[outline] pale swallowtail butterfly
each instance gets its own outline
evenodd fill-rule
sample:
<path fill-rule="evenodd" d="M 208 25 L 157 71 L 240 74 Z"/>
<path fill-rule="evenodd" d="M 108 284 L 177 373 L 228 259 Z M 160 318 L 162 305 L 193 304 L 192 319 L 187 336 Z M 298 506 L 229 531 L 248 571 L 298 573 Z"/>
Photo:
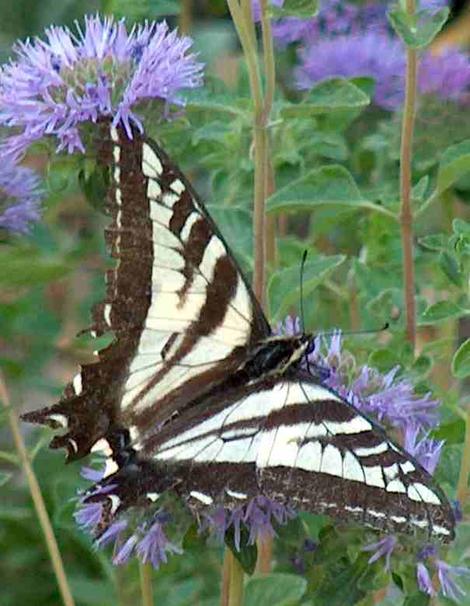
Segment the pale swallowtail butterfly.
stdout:
<path fill-rule="evenodd" d="M 98 485 L 115 487 L 98 497 L 105 500 L 107 515 L 104 527 L 128 507 L 145 506 L 169 489 L 184 498 L 195 512 L 212 505 L 238 506 L 259 494 L 307 510 L 393 532 L 423 531 L 427 536 L 448 542 L 454 535 L 454 516 L 447 498 L 422 466 L 386 435 L 382 428 L 301 368 L 301 360 L 312 340 L 311 336 L 275 336 L 227 244 L 188 180 L 155 142 L 136 131 L 130 140 L 122 128 L 109 129 L 100 142 L 99 161 L 109 169 L 108 206 L 112 220 L 105 237 L 117 265 L 107 273 L 107 298 L 93 309 L 92 337 L 114 331 L 114 342 L 98 353 L 98 362 L 85 365 L 66 388 L 59 404 L 23 415 L 25 420 L 68 430 L 51 441 L 51 448 L 65 447 L 68 460 L 77 460 L 101 449 L 107 457 L 106 477 Z"/>

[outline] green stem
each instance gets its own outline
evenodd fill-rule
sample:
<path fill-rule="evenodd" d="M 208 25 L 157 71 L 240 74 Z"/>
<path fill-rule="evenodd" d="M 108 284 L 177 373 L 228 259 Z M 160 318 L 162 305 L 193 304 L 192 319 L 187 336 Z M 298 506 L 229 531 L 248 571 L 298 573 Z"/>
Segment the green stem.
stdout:
<path fill-rule="evenodd" d="M 7 411 L 9 424 L 17 452 L 23 469 L 25 473 L 33 502 L 45 540 L 59 588 L 64 606 L 74 606 L 74 600 L 70 589 L 59 549 L 36 476 L 32 468 L 30 459 L 20 430 L 18 420 L 15 412 L 11 404 L 7 388 L 1 373 L 0 374 L 0 398 L 4 407 Z"/>
<path fill-rule="evenodd" d="M 230 567 L 229 590 L 228 606 L 242 606 L 243 602 L 244 588 L 244 574 L 241 565 L 230 551 Z"/>
<path fill-rule="evenodd" d="M 225 546 L 224 552 L 224 556 L 222 572 L 221 593 L 220 606 L 228 606 L 229 601 L 230 579 L 230 573 L 231 553 L 229 548 Z"/>
<path fill-rule="evenodd" d="M 178 24 L 179 28 L 181 34 L 188 34 L 191 28 L 192 16 L 192 0 L 182 0 L 181 10 L 179 16 Z"/>
<path fill-rule="evenodd" d="M 400 181 L 401 203 L 400 218 L 403 260 L 404 300 L 406 315 L 406 335 L 414 350 L 416 339 L 415 283 L 414 274 L 413 245 L 413 218 L 411 204 L 412 176 L 412 151 L 416 104 L 417 62 L 417 51 L 407 47 L 407 56 L 405 98 L 402 127 L 400 163 Z M 415 11 L 415 0 L 406 0 L 406 7 L 408 14 L 413 15 Z"/>
<path fill-rule="evenodd" d="M 256 39 L 254 35 L 251 7 L 248 11 L 248 0 L 243 0 L 241 5 L 235 0 L 227 0 L 234 24 L 238 33 L 247 65 L 251 92 L 253 100 L 253 130 L 254 152 L 254 205 L 253 218 L 254 262 L 253 289 L 261 304 L 264 305 L 265 289 L 266 230 L 266 216 L 265 207 L 267 176 L 267 140 L 266 117 L 257 54 Z"/>
<path fill-rule="evenodd" d="M 142 600 L 142 606 L 153 606 L 154 603 L 153 598 L 152 575 L 152 568 L 151 564 L 139 562 L 140 583 Z"/>
<path fill-rule="evenodd" d="M 457 497 L 463 509 L 467 499 L 468 493 L 468 479 L 470 472 L 470 411 L 467 411 L 465 422 L 466 422 L 466 429 L 464 446 L 460 468 L 459 477 L 457 488 Z"/>
<path fill-rule="evenodd" d="M 266 133 L 266 143 L 264 165 L 265 190 L 264 195 L 265 200 L 275 192 L 275 180 L 274 167 L 270 155 L 271 140 L 269 128 L 270 117 L 274 99 L 276 80 L 276 76 L 274 50 L 271 21 L 267 13 L 267 0 L 261 0 L 261 20 L 265 82 L 265 90 L 263 114 L 263 122 Z M 268 265 L 273 266 L 276 259 L 276 222 L 274 217 L 269 216 L 265 218 L 266 250 L 266 261 Z"/>

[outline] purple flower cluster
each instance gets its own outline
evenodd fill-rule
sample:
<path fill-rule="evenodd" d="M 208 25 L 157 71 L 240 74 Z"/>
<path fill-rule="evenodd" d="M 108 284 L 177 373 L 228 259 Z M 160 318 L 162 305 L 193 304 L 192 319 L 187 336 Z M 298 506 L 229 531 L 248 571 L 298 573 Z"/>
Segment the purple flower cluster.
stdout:
<path fill-rule="evenodd" d="M 42 196 L 39 177 L 34 171 L 26 167 L 18 166 L 12 162 L 4 160 L 0 169 L 0 227 L 15 233 L 23 234 L 27 233 L 31 224 L 39 220 L 40 213 L 40 203 Z"/>
<path fill-rule="evenodd" d="M 404 46 L 388 25 L 386 14 L 386 4 L 372 1 L 362 3 L 345 3 L 338 0 L 329 0 L 322 4 L 318 15 L 315 19 L 305 20 L 293 18 L 278 20 L 273 26 L 274 36 L 281 47 L 293 42 L 299 42 L 299 64 L 295 73 L 296 86 L 300 89 L 308 89 L 321 80 L 334 77 L 369 77 L 375 80 L 374 103 L 391 112 L 402 105 L 404 90 L 405 56 Z M 467 53 L 454 50 L 437 56 L 427 53 L 423 55 L 419 69 L 418 88 L 421 94 L 432 94 L 440 98 L 463 102 L 467 100 L 470 83 L 470 59 Z M 420 7 L 432 11 L 444 5 L 442 1 L 431 1 Z"/>
<path fill-rule="evenodd" d="M 86 496 L 79 498 L 77 510 L 74 515 L 76 523 L 84 530 L 96 537 L 95 545 L 100 548 L 110 545 L 114 545 L 113 563 L 117 565 L 124 564 L 135 554 L 143 563 L 150 562 L 155 569 L 167 561 L 169 554 L 179 554 L 183 551 L 168 539 L 165 529 L 172 517 L 165 511 L 161 509 L 147 516 L 145 520 L 137 525 L 126 512 L 115 519 L 102 534 L 98 533 L 105 514 L 105 500 L 97 502 L 90 501 L 90 497 L 102 495 L 111 495 L 116 486 L 111 484 L 105 488 L 99 488 L 87 492 Z M 275 525 L 284 525 L 297 514 L 292 508 L 276 502 L 262 495 L 258 495 L 242 506 L 229 510 L 219 506 L 203 517 L 200 523 L 201 531 L 209 529 L 221 542 L 228 531 L 233 530 L 235 547 L 239 550 L 241 546 L 241 536 L 243 527 L 248 531 L 248 544 L 253 544 L 259 539 L 275 536 Z M 102 473 L 91 468 L 83 468 L 82 477 L 98 482 L 102 477 Z"/>
<path fill-rule="evenodd" d="M 289 506 L 281 504 L 262 495 L 258 495 L 250 500 L 246 505 L 229 510 L 222 507 L 218 507 L 206 515 L 201 528 L 209 528 L 221 540 L 230 529 L 233 529 L 235 546 L 239 551 L 242 527 L 246 528 L 249 534 L 248 539 L 248 544 L 254 544 L 257 540 L 275 536 L 274 524 L 283 525 L 296 516 L 296 512 Z"/>
<path fill-rule="evenodd" d="M 179 547 L 170 542 L 165 532 L 165 526 L 171 521 L 171 517 L 166 512 L 161 510 L 151 515 L 149 519 L 133 528 L 128 519 L 124 516 L 120 517 L 111 523 L 103 533 L 99 534 L 99 528 L 102 522 L 105 509 L 105 501 L 93 502 L 87 500 L 92 496 L 96 496 L 102 494 L 111 493 L 115 486 L 111 485 L 104 490 L 98 489 L 79 500 L 78 508 L 74 515 L 76 523 L 84 530 L 97 537 L 95 542 L 96 546 L 101 548 L 110 545 L 114 545 L 113 564 L 118 565 L 123 565 L 135 554 L 144 563 L 150 562 L 156 568 L 168 561 L 168 554 L 177 554 L 182 552 Z M 90 478 L 89 468 L 81 474 Z M 99 472 L 93 471 L 93 475 Z"/>
<path fill-rule="evenodd" d="M 70 152 L 84 149 L 79 130 L 80 125 L 86 122 L 94 122 L 103 117 L 111 118 L 115 124 L 120 123 L 131 133 L 131 123 L 141 128 L 141 123 L 135 109 L 139 102 L 156 98 L 171 103 L 181 103 L 180 89 L 200 86 L 202 79 L 202 66 L 190 52 L 191 40 L 186 37 L 179 37 L 176 31 L 170 31 L 166 23 L 144 23 L 127 32 L 124 20 L 115 21 L 110 17 L 88 16 L 83 29 L 77 24 L 77 32 L 73 33 L 66 27 L 51 27 L 46 30 L 45 40 L 38 38 L 18 43 L 14 49 L 14 58 L 0 71 L 0 124 L 15 130 L 3 146 L 3 151 L 14 157 L 20 157 L 29 145 L 45 136 L 53 135 L 59 139 L 59 150 L 66 149 Z"/>
<path fill-rule="evenodd" d="M 317 82 L 327 78 L 338 77 L 352 78 L 357 77 L 372 77 L 375 81 L 374 101 L 383 108 L 391 110 L 399 106 L 402 100 L 403 90 L 403 77 L 405 66 L 405 58 L 400 41 L 375 32 L 371 32 L 360 35 L 356 34 L 323 39 L 317 43 L 310 44 L 299 49 L 300 64 L 296 71 L 296 82 L 299 89 L 309 89 Z"/>
<path fill-rule="evenodd" d="M 437 579 L 443 595 L 458 602 L 465 593 L 456 581 L 457 577 L 470 577 L 470 570 L 464 567 L 450 565 L 437 557 L 437 549 L 432 545 L 428 545 L 418 554 L 417 573 L 417 582 L 421 591 L 431 596 L 435 596 L 437 592 L 433 582 L 432 577 L 425 563 L 426 561 L 434 568 L 437 573 Z"/>

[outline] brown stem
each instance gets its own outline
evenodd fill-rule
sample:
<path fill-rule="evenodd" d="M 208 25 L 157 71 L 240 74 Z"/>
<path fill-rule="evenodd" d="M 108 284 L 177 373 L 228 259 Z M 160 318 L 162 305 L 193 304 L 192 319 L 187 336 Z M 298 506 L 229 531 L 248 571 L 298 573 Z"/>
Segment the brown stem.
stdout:
<path fill-rule="evenodd" d="M 265 303 L 265 276 L 266 254 L 266 215 L 265 208 L 266 174 L 265 175 L 266 164 L 265 159 L 267 151 L 267 134 L 262 122 L 262 112 L 255 115 L 254 135 L 255 155 L 255 175 L 253 225 L 254 253 L 253 291 L 264 309 Z"/>
<path fill-rule="evenodd" d="M 463 508 L 466 503 L 468 495 L 468 480 L 470 472 L 470 410 L 468 410 L 466 414 L 466 420 L 465 418 L 466 426 L 465 439 L 460 468 L 457 490 L 457 498 Z"/>
<path fill-rule="evenodd" d="M 179 17 L 179 29 L 181 34 L 188 34 L 191 28 L 192 18 L 192 0 L 182 0 L 181 10 Z"/>
<path fill-rule="evenodd" d="M 244 572 L 239 562 L 230 551 L 230 570 L 229 593 L 228 606 L 242 606 L 244 593 Z"/>
<path fill-rule="evenodd" d="M 139 562 L 140 583 L 142 600 L 142 606 L 153 606 L 153 597 L 152 574 L 152 568 L 151 564 L 147 563 L 146 564 Z"/>
<path fill-rule="evenodd" d="M 222 574 L 221 593 L 221 597 L 220 606 L 228 606 L 229 601 L 230 579 L 230 573 L 231 553 L 229 548 L 225 546 L 224 552 L 224 556 Z"/>
<path fill-rule="evenodd" d="M 258 555 L 256 568 L 257 572 L 263 574 L 267 574 L 271 571 L 272 565 L 273 545 L 273 541 L 272 537 L 268 537 L 258 541 Z"/>
<path fill-rule="evenodd" d="M 47 511 L 37 478 L 32 468 L 30 458 L 23 439 L 16 414 L 11 404 L 8 391 L 2 375 L 0 372 L 0 398 L 8 414 L 8 421 L 18 455 L 23 469 L 25 473 L 33 502 L 45 540 L 64 606 L 74 606 L 74 600 L 68 582 L 59 549 Z"/>
<path fill-rule="evenodd" d="M 406 335 L 414 350 L 416 341 L 415 292 L 413 249 L 413 217 L 411 205 L 412 173 L 412 151 L 416 103 L 417 59 L 417 51 L 407 47 L 407 57 L 405 99 L 403 115 L 401 144 L 400 167 L 400 180 L 401 202 L 400 220 L 403 258 L 404 302 L 406 313 Z M 414 14 L 415 10 L 414 0 L 407 0 L 406 5 L 408 14 Z"/>

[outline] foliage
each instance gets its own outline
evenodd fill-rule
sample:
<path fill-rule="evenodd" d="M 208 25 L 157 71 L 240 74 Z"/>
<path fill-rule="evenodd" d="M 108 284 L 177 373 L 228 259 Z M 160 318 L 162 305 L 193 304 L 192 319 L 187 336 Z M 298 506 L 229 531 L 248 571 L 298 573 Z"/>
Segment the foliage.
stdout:
<path fill-rule="evenodd" d="M 466 383 L 470 374 L 470 342 L 464 331 L 470 307 L 468 284 L 470 261 L 470 133 L 463 128 L 450 132 L 447 121 L 462 116 L 462 109 L 450 101 L 423 98 L 419 110 L 422 117 L 430 107 L 434 122 L 418 122 L 413 177 L 416 285 L 419 333 L 418 353 L 414 354 L 405 339 L 397 152 L 400 115 L 382 111 L 369 102 L 374 84 L 366 78 L 334 79 L 319 84 L 302 96 L 285 86 L 278 86 L 270 123 L 271 159 L 277 187 L 266 203 L 269 216 L 278 228 L 276 252 L 268 267 L 268 305 L 273 323 L 299 308 L 299 264 L 304 249 L 310 250 L 304 274 L 305 324 L 310 331 L 377 329 L 391 320 L 389 331 L 350 337 L 348 344 L 359 364 L 370 364 L 385 373 L 398 364 L 403 374 L 412 378 L 420 395 L 430 391 L 442 401 L 442 423 L 431 436 L 447 441 L 436 476 L 451 499 L 455 498 L 465 440 Z M 74 335 L 89 324 L 89 307 L 104 294 L 103 276 L 111 261 L 105 255 L 102 231 L 107 219 L 101 214 L 102 183 L 83 158 L 68 159 L 42 148 L 28 159 L 44 171 L 47 194 L 43 219 L 27 238 L 0 233 L 0 361 L 18 411 L 55 401 L 78 364 L 91 359 L 92 339 Z M 208 61 L 205 90 L 188 93 L 186 111 L 169 122 L 151 122 L 150 130 L 189 175 L 249 277 L 254 266 L 251 238 L 253 186 L 252 137 L 252 106 L 245 62 L 237 56 L 235 76 L 228 77 L 224 66 L 233 63 L 234 31 L 218 38 L 223 52 L 213 53 L 211 32 L 219 32 L 220 21 L 230 27 L 221 1 L 197 19 L 194 29 L 195 46 Z M 246 606 L 325 606 L 329 604 L 369 606 L 383 588 L 390 587 L 380 604 L 428 605 L 429 597 L 418 591 L 412 540 L 392 560 L 392 573 L 385 570 L 383 559 L 369 565 L 370 554 L 363 552 L 367 531 L 333 526 L 327 517 L 304 514 L 277 531 L 274 572 L 265 577 L 253 576 L 246 585 Z M 109 553 L 96 551 L 71 518 L 78 489 L 84 488 L 77 463 L 64 467 L 61 456 L 46 449 L 51 432 L 27 429 L 28 445 L 61 549 L 77 606 L 90 606 L 139 603 L 138 572 L 135 561 L 123 569 L 111 566 Z M 60 601 L 38 523 L 6 429 L 0 435 L 0 536 L 3 556 L 0 563 L 2 605 L 49 606 Z M 218 602 L 222 544 L 190 527 L 183 540 L 184 556 L 175 556 L 154 575 L 155 604 L 215 606 Z M 27 24 L 17 17 L 8 32 L 3 22 L 4 58 L 14 36 L 38 33 L 46 21 L 69 22 L 82 11 L 83 2 L 43 3 L 22 2 L 31 15 Z M 399 8 L 392 13 L 392 25 L 413 49 L 427 44 L 445 22 L 445 10 L 420 20 L 417 28 Z M 102 1 L 103 9 L 136 19 L 176 15 L 181 3 Z M 462 502 L 464 517 L 447 561 L 463 566 L 469 564 L 469 504 Z M 272 10 L 275 15 L 311 15 L 313 3 L 287 1 L 284 9 Z M 281 83 L 289 82 L 293 59 L 287 51 L 278 57 Z M 253 572 L 256 550 L 251 545 L 239 556 L 246 571 Z M 214 55 L 223 55 L 222 68 Z"/>

